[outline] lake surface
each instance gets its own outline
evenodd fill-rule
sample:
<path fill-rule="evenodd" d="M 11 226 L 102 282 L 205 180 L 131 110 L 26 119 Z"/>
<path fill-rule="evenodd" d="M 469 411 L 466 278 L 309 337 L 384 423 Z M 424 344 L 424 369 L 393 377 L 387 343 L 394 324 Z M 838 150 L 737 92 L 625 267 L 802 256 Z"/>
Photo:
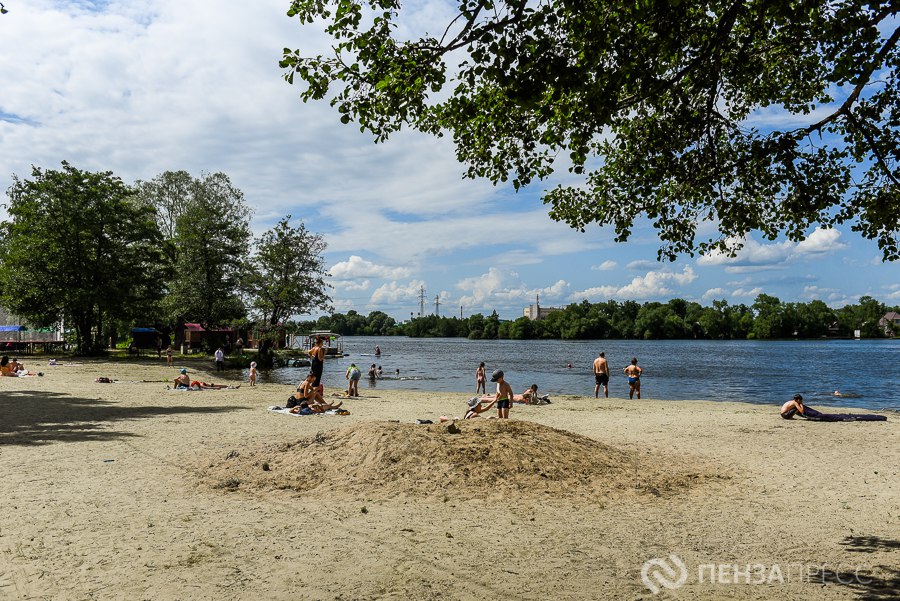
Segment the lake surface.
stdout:
<path fill-rule="evenodd" d="M 345 371 L 352 361 L 362 370 L 361 391 L 371 388 L 475 392 L 475 368 L 484 360 L 488 374 L 502 368 L 517 394 L 535 382 L 542 393 L 592 395 L 594 386 L 592 363 L 600 351 L 604 351 L 611 367 L 610 396 L 627 397 L 628 385 L 622 370 L 635 355 L 644 371 L 641 381 L 644 399 L 696 399 L 774 404 L 783 402 L 799 391 L 810 405 L 824 408 L 847 407 L 900 410 L 900 340 L 742 341 L 655 341 L 609 340 L 594 341 L 498 340 L 478 341 L 456 338 L 344 337 L 345 358 L 326 360 L 324 378 L 325 387 L 346 388 Z M 309 368 L 278 368 L 261 374 L 261 381 L 297 385 Z M 372 362 L 382 366 L 385 378 L 372 382 L 365 376 Z M 372 355 L 376 344 L 382 349 L 382 357 Z M 851 397 L 833 397 L 835 389 Z M 488 381 L 488 391 L 492 393 L 497 389 Z"/>

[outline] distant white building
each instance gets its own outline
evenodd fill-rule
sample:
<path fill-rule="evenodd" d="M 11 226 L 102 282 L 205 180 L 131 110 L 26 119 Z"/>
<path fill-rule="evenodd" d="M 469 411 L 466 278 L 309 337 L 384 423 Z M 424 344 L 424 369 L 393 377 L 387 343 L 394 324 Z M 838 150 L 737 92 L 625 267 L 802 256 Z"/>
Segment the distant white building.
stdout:
<path fill-rule="evenodd" d="M 544 319 L 551 313 L 564 310 L 562 308 L 552 307 L 543 307 L 539 305 L 539 296 L 536 303 L 530 305 L 523 310 L 523 315 L 533 321 Z"/>

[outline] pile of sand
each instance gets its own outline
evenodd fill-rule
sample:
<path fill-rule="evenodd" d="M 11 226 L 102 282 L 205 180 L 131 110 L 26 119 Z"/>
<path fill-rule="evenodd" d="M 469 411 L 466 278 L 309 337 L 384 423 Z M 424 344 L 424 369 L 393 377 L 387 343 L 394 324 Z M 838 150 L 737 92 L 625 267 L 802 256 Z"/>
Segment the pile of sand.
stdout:
<path fill-rule="evenodd" d="M 620 494 L 648 494 L 660 496 L 682 491 L 706 478 L 695 466 L 679 465 L 671 458 L 662 459 L 634 451 L 618 449 L 580 435 L 525 421 L 474 420 L 448 425 L 418 425 L 383 422 L 360 423 L 292 442 L 231 450 L 225 457 L 216 457 L 199 470 L 200 483 L 217 489 L 257 491 L 276 490 L 344 495 L 366 499 L 411 496 L 449 495 L 455 498 L 483 498 L 498 494 L 513 494 L 518 497 L 549 496 L 616 496 Z"/>

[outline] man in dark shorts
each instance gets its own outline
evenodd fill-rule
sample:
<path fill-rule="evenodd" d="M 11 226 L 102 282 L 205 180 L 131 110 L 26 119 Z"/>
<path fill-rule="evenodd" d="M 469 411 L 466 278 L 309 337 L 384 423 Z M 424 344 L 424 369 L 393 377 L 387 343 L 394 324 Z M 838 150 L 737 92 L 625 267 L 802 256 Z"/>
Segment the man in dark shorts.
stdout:
<path fill-rule="evenodd" d="M 504 372 L 501 370 L 495 370 L 491 377 L 491 381 L 497 383 L 497 391 L 495 400 L 498 411 L 498 418 L 503 419 L 508 419 L 511 405 L 511 401 L 514 395 L 511 386 L 504 378 Z"/>
<path fill-rule="evenodd" d="M 600 385 L 602 386 L 604 391 L 604 396 L 608 398 L 608 385 L 609 379 L 608 364 L 604 352 L 600 352 L 598 356 L 593 363 L 593 368 L 595 376 L 595 398 L 598 398 Z"/>

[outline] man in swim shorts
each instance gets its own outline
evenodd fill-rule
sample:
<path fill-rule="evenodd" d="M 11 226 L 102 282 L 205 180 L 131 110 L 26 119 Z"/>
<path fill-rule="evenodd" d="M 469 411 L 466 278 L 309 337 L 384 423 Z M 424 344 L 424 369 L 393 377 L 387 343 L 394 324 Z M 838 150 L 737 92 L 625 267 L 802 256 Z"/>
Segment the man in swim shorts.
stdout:
<path fill-rule="evenodd" d="M 497 391 L 495 399 L 496 405 L 498 409 L 498 418 L 503 419 L 508 419 L 513 393 L 511 385 L 504 380 L 504 372 L 501 370 L 495 370 L 491 377 L 491 381 L 497 383 Z"/>
<path fill-rule="evenodd" d="M 609 379 L 608 364 L 604 352 L 600 352 L 598 356 L 593 363 L 593 368 L 595 376 L 595 398 L 598 398 L 600 386 L 603 387 L 604 394 L 608 399 L 608 383 Z"/>
<path fill-rule="evenodd" d="M 635 356 L 631 361 L 631 365 L 627 366 L 623 371 L 628 378 L 629 386 L 629 399 L 632 399 L 635 393 L 637 394 L 637 398 L 641 400 L 640 379 L 643 369 L 637 365 L 637 359 Z"/>

